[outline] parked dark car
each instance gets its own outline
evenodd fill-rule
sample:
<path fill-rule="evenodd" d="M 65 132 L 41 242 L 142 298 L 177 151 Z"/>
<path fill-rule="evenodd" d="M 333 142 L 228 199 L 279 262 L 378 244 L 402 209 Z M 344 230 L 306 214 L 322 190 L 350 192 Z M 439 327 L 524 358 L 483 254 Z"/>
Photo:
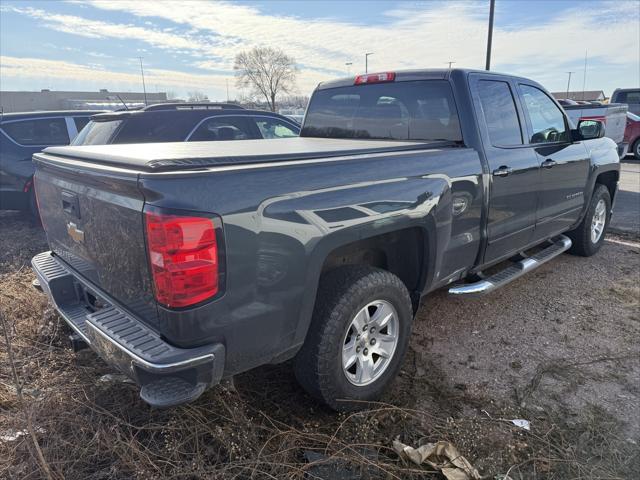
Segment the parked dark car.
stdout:
<path fill-rule="evenodd" d="M 640 160 L 640 116 L 627 111 L 627 121 L 625 131 L 625 140 L 630 146 L 629 152 L 633 154 L 636 159 Z"/>
<path fill-rule="evenodd" d="M 260 110 L 248 110 L 236 105 L 224 103 L 199 103 L 191 104 L 178 103 L 152 105 L 141 109 L 106 113 L 92 117 L 90 122 L 77 136 L 72 145 L 94 145 L 161 142 L 202 141 L 212 141 L 290 138 L 299 135 L 300 126 L 291 120 L 279 114 Z"/>
<path fill-rule="evenodd" d="M 623 103 L 628 105 L 628 111 L 640 116 L 640 88 L 626 88 L 622 89 L 616 89 L 612 94 L 610 102 L 613 103 Z"/>
<path fill-rule="evenodd" d="M 151 405 L 164 407 L 191 401 L 222 379 L 258 366 L 292 359 L 297 380 L 314 397 L 336 409 L 354 409 L 378 398 L 400 370 L 411 334 L 413 318 L 423 296 L 444 286 L 459 299 L 492 292 L 566 251 L 583 256 L 595 255 L 603 244 L 617 190 L 620 165 L 615 142 L 605 136 L 602 121 L 582 120 L 572 127 L 565 111 L 542 86 L 528 79 L 483 71 L 440 69 L 366 74 L 319 84 L 310 100 L 300 137 L 277 140 L 54 147 L 36 155 L 36 190 L 50 250 L 34 257 L 32 264 L 40 284 L 74 332 L 75 348 L 89 346 L 141 386 L 140 397 Z M 566 279 L 548 277 L 547 288 L 567 288 Z"/>
<path fill-rule="evenodd" d="M 36 209 L 32 186 L 32 177 L 35 170 L 32 160 L 33 154 L 48 146 L 67 145 L 88 122 L 91 115 L 102 112 L 81 110 L 82 111 L 54 111 L 15 113 L 4 114 L 0 116 L 0 209 L 8 209 L 12 210 L 29 209 L 34 213 Z"/>

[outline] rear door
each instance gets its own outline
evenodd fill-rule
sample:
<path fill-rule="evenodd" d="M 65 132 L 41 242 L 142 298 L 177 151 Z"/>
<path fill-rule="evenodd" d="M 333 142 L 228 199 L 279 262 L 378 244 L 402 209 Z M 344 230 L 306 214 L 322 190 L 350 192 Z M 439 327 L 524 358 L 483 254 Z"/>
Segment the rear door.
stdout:
<path fill-rule="evenodd" d="M 525 130 L 521 109 L 515 90 L 515 86 L 509 78 L 492 75 L 475 74 L 470 76 L 471 86 L 485 153 L 490 169 L 491 178 L 488 223 L 488 242 L 484 261 L 489 262 L 518 251 L 530 244 L 535 226 L 538 189 L 539 162 L 535 150 L 525 142 L 524 134 Z"/>
<path fill-rule="evenodd" d="M 539 197 L 534 240 L 541 240 L 567 230 L 577 221 L 585 201 L 584 195 L 589 171 L 589 155 L 582 141 L 572 143 L 568 121 L 563 110 L 539 87 L 521 82 L 518 87 L 525 113 L 528 141 L 534 148 L 541 167 L 539 171 Z"/>
<path fill-rule="evenodd" d="M 3 190 L 23 192 L 27 183 L 34 174 L 34 166 L 31 158 L 33 154 L 40 151 L 48 146 L 66 145 L 70 142 L 65 117 L 51 117 L 31 118 L 5 121 L 0 126 L 3 141 L 2 151 L 0 151 L 0 188 Z"/>

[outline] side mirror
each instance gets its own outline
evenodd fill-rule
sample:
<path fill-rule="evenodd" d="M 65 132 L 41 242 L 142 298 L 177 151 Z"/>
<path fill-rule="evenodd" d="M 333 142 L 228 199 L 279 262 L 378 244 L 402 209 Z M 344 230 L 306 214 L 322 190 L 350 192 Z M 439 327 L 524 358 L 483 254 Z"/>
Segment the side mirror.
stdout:
<path fill-rule="evenodd" d="M 589 119 L 579 120 L 574 136 L 576 140 L 585 140 L 601 138 L 605 135 L 605 126 L 604 122 L 597 120 Z"/>

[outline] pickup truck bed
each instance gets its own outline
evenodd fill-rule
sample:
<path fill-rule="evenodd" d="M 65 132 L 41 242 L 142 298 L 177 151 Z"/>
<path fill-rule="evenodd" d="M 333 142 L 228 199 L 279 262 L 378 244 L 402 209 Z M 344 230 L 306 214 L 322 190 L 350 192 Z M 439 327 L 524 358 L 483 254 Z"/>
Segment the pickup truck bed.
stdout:
<path fill-rule="evenodd" d="M 276 142 L 264 142 L 260 140 L 239 140 L 232 142 L 218 142 L 214 147 L 208 142 L 137 144 L 85 146 L 58 148 L 53 147 L 46 150 L 47 155 L 64 157 L 69 160 L 76 159 L 86 162 L 131 168 L 143 171 L 175 171 L 206 167 L 225 166 L 237 164 L 262 163 L 277 161 L 307 160 L 338 157 L 348 155 L 366 155 L 422 149 L 440 146 L 451 146 L 450 142 L 399 141 L 303 138 L 280 139 Z"/>
<path fill-rule="evenodd" d="M 578 124 L 580 120 L 588 119 L 602 121 L 605 125 L 605 136 L 612 139 L 618 146 L 619 157 L 622 158 L 627 154 L 628 146 L 624 141 L 624 136 L 626 124 L 626 118 L 627 106 L 624 104 L 613 104 L 593 105 L 575 105 L 563 106 L 570 120 L 574 126 Z"/>

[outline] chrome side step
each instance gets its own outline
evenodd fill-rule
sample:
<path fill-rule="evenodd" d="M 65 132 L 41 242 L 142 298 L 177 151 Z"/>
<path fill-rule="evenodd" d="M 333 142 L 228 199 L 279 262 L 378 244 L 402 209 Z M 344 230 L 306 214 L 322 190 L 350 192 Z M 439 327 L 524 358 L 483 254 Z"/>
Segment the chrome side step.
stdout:
<path fill-rule="evenodd" d="M 533 255 L 516 262 L 512 265 L 501 271 L 489 277 L 473 283 L 454 286 L 449 289 L 449 294 L 455 296 L 477 296 L 489 293 L 505 285 L 538 267 L 569 249 L 572 244 L 571 240 L 563 234 L 558 237 L 554 238 L 548 247 Z"/>

